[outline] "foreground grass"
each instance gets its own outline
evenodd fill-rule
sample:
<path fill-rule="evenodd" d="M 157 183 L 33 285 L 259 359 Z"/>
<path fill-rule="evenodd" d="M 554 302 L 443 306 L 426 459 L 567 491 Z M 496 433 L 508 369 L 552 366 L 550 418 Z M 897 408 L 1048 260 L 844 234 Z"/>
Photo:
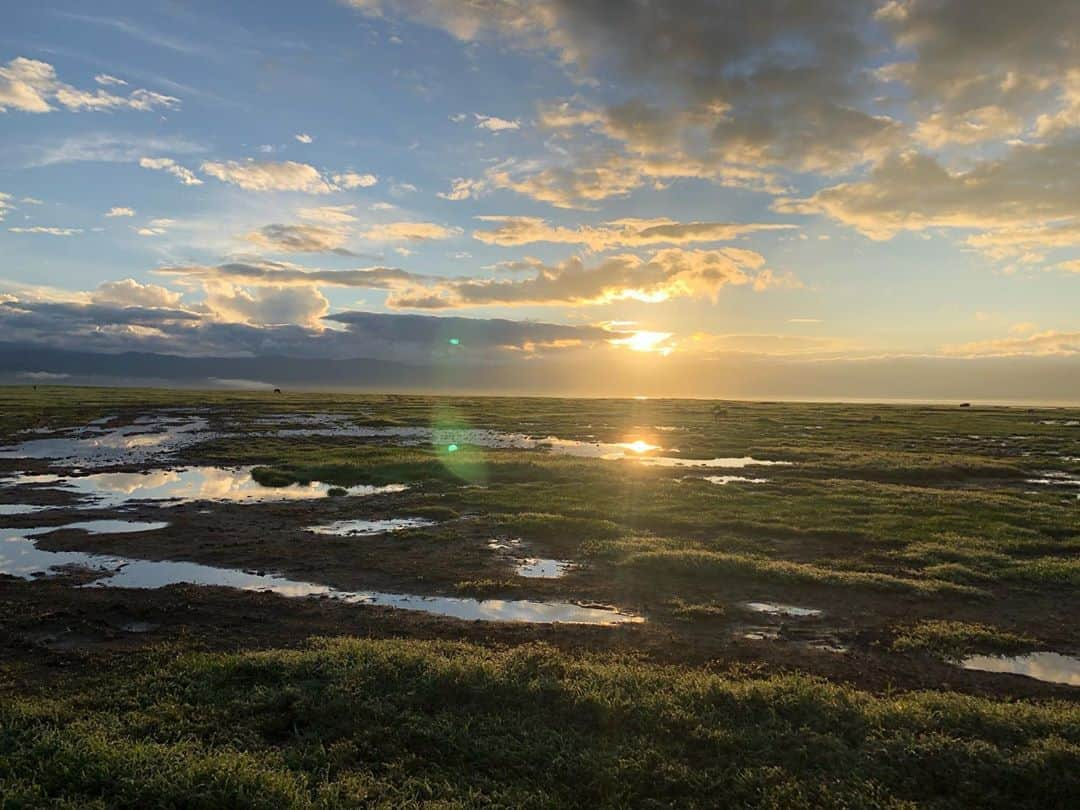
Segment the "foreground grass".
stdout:
<path fill-rule="evenodd" d="M 949 660 L 958 660 L 969 654 L 980 653 L 997 653 L 1002 654 L 1029 651 L 1035 648 L 1038 642 L 1033 638 L 986 625 L 954 621 L 936 620 L 918 622 L 901 629 L 892 643 L 892 648 L 897 651 L 927 651 Z"/>
<path fill-rule="evenodd" d="M 233 654 L 161 654 L 52 696 L 5 699 L 0 707 L 0 806 L 307 807 L 457 805 L 624 807 L 653 805 L 803 807 L 1000 806 L 1066 806 L 1080 793 L 1080 706 L 1062 703 L 1005 703 L 941 692 L 881 697 L 797 675 L 753 680 L 605 657 L 574 658 L 542 645 L 499 651 L 465 644 L 334 639 L 314 642 L 307 650 Z"/>

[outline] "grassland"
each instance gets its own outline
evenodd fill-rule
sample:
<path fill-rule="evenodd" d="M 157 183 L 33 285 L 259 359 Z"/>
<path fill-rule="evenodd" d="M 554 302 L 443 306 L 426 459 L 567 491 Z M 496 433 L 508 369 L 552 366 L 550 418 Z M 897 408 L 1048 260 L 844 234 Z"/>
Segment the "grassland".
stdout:
<path fill-rule="evenodd" d="M 267 571 L 334 587 L 484 598 L 598 602 L 640 613 L 646 623 L 622 628 L 474 624 L 390 611 L 195 588 L 111 594 L 0 578 L 0 679 L 0 806 L 422 806 L 1070 806 L 1080 793 L 1078 688 L 960 669 L 953 662 L 971 653 L 1080 652 L 1080 489 L 1066 482 L 1080 474 L 1080 430 L 1077 410 L 667 401 L 451 398 L 43 388 L 0 389 L 0 442 L 28 429 L 82 424 L 107 415 L 125 421 L 154 408 L 201 408 L 216 436 L 183 452 L 171 464 L 252 465 L 255 478 L 270 487 L 317 480 L 337 486 L 408 484 L 404 493 L 262 506 L 173 506 L 168 529 L 149 536 L 47 536 L 38 545 Z M 704 470 L 468 443 L 469 428 L 601 442 L 646 441 L 683 458 L 754 458 L 784 464 Z M 269 415 L 331 414 L 358 428 L 433 428 L 430 438 L 408 444 L 381 434 L 275 436 L 263 423 Z M 363 540 L 305 537 L 312 519 L 426 517 L 436 525 Z M 520 542 L 524 554 L 577 563 L 561 580 L 517 578 L 491 540 Z M 745 604 L 763 599 L 820 609 L 820 619 L 756 616 Z M 153 620 L 159 630 L 138 637 L 115 631 L 115 616 Z M 713 484 L 711 473 L 766 479 Z M 150 520 L 155 509 L 140 505 L 129 514 Z"/>

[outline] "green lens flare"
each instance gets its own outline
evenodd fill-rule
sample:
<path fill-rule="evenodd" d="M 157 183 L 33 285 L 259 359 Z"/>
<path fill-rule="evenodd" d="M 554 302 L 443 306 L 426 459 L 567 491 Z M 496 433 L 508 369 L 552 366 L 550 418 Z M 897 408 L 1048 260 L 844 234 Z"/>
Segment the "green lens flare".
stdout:
<path fill-rule="evenodd" d="M 456 346 L 460 345 L 460 339 L 456 338 L 450 338 L 449 341 L 450 345 Z"/>
<path fill-rule="evenodd" d="M 432 441 L 437 457 L 444 467 L 455 477 L 467 483 L 474 484 L 485 483 L 489 477 L 483 450 L 469 443 L 469 433 L 471 426 L 468 420 L 458 408 L 444 404 L 434 409 L 431 422 L 433 433 Z"/>

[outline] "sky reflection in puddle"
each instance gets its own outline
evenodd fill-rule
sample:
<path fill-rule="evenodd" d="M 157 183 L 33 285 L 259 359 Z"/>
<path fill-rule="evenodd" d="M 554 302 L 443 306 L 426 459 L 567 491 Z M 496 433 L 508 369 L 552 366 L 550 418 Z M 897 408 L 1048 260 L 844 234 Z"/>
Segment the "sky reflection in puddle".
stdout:
<path fill-rule="evenodd" d="M 790 462 L 760 460 L 749 457 L 694 459 L 651 454 L 664 451 L 663 447 L 639 438 L 623 442 L 594 442 L 560 438 L 555 436 L 537 437 L 526 434 L 483 429 L 440 429 L 418 426 L 375 427 L 358 425 L 313 414 L 308 416 L 310 427 L 278 429 L 271 434 L 280 437 L 306 437 L 329 436 L 396 439 L 403 445 L 433 444 L 437 447 L 472 446 L 494 449 L 544 450 L 556 454 L 607 460 L 637 459 L 646 465 L 664 467 L 694 467 L 739 468 L 757 465 L 786 465 Z"/>
<path fill-rule="evenodd" d="M 289 580 L 282 577 L 214 567 L 189 562 L 144 561 L 78 552 L 53 552 L 37 549 L 25 530 L 2 530 L 0 534 L 0 573 L 28 579 L 66 567 L 77 567 L 104 572 L 104 576 L 80 587 L 106 587 L 152 589 L 183 583 L 204 586 L 220 586 L 243 590 L 270 592 L 289 597 L 323 597 L 351 604 L 382 606 L 428 613 L 467 620 L 604 625 L 644 622 L 644 618 L 610 609 L 564 602 L 544 602 L 525 600 L 482 600 L 454 597 L 433 597 L 372 591 L 342 591 L 323 585 Z"/>
<path fill-rule="evenodd" d="M 370 536 L 435 525 L 434 521 L 418 518 L 401 518 L 397 519 L 373 520 L 343 520 L 324 525 L 309 527 L 305 530 L 315 534 L 341 536 Z"/>
<path fill-rule="evenodd" d="M 333 485 L 316 482 L 278 487 L 265 487 L 251 477 L 251 468 L 190 467 L 171 470 L 160 470 L 144 473 L 99 473 L 86 476 L 28 476 L 9 479 L 6 483 L 21 484 L 48 484 L 55 488 L 91 499 L 96 508 L 112 508 L 136 501 L 167 501 L 171 505 L 203 501 L 250 503 L 312 499 L 326 496 Z M 367 486 L 361 485 L 346 490 L 349 495 L 360 496 L 401 492 L 407 489 L 406 485 Z"/>
<path fill-rule="evenodd" d="M 732 483 L 749 483 L 756 484 L 767 483 L 769 479 L 759 478 L 755 478 L 733 475 L 721 475 L 719 476 L 704 476 L 702 479 L 716 485 L 726 485 Z"/>
<path fill-rule="evenodd" d="M 47 459 L 58 464 L 99 467 L 123 464 L 143 463 L 210 438 L 208 421 L 200 416 L 178 416 L 159 413 L 138 417 L 133 423 L 110 429 L 104 426 L 106 420 L 96 420 L 86 426 L 58 431 L 50 437 L 30 439 L 15 445 L 0 448 L 0 459 Z"/>
<path fill-rule="evenodd" d="M 804 618 L 819 617 L 824 614 L 822 610 L 800 607 L 772 602 L 748 602 L 743 604 L 744 608 L 753 612 L 771 615 Z"/>
<path fill-rule="evenodd" d="M 572 562 L 564 560 L 537 558 L 526 558 L 518 561 L 515 567 L 515 573 L 519 576 L 526 578 L 561 578 L 575 566 Z"/>
<path fill-rule="evenodd" d="M 966 669 L 985 672 L 1019 674 L 1042 681 L 1076 686 L 1080 686 L 1080 658 L 1046 651 L 1014 656 L 975 655 L 962 659 L 961 666 Z"/>

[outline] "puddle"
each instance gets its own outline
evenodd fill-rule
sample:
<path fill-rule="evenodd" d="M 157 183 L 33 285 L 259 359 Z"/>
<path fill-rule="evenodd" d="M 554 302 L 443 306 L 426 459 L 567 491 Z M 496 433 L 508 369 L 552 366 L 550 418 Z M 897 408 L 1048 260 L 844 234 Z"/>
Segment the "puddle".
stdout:
<path fill-rule="evenodd" d="M 563 560 L 536 558 L 526 558 L 518 561 L 515 567 L 515 573 L 519 576 L 527 578 L 561 578 L 575 566 L 572 562 Z"/>
<path fill-rule="evenodd" d="M 78 465 L 92 468 L 126 464 L 144 463 L 210 438 L 208 420 L 199 416 L 171 417 L 156 414 L 139 417 L 130 424 L 111 429 L 104 426 L 108 423 L 98 419 L 86 426 L 56 431 L 58 435 L 28 440 L 12 446 L 0 447 L 0 459 L 45 459 L 61 465 Z"/>
<path fill-rule="evenodd" d="M 371 591 L 342 591 L 323 585 L 289 580 L 278 576 L 211 567 L 195 563 L 167 561 L 143 561 L 79 552 L 53 552 L 37 549 L 27 532 L 0 531 L 0 572 L 27 579 L 50 574 L 68 566 L 102 571 L 103 577 L 80 587 L 155 589 L 175 584 L 218 586 L 251 591 L 271 592 L 288 597 L 318 597 L 338 600 L 350 604 L 381 606 L 417 611 L 466 620 L 604 625 L 644 622 L 644 618 L 613 609 L 565 602 L 544 602 L 524 600 L 481 600 L 457 597 L 432 597 Z"/>
<path fill-rule="evenodd" d="M 786 465 L 791 462 L 767 461 L 746 457 L 703 459 L 689 459 L 651 454 L 664 451 L 662 447 L 640 439 L 623 442 L 592 442 L 561 438 L 556 436 L 536 437 L 522 433 L 512 433 L 482 429 L 447 430 L 416 426 L 384 427 L 360 426 L 337 420 L 310 415 L 311 427 L 278 429 L 270 434 L 281 437 L 308 437 L 327 436 L 394 439 L 405 445 L 431 444 L 440 447 L 456 447 L 473 446 L 494 449 L 544 450 L 556 454 L 607 460 L 638 459 L 648 465 L 666 467 L 698 467 L 739 468 L 756 465 Z M 678 429 L 671 426 L 660 426 L 665 431 Z"/>
<path fill-rule="evenodd" d="M 1076 686 L 1080 686 L 1080 658 L 1047 651 L 1014 656 L 975 655 L 961 660 L 961 666 L 966 669 L 986 672 L 1019 674 L 1042 681 Z"/>
<path fill-rule="evenodd" d="M 704 459 L 698 459 L 675 457 L 646 457 L 640 459 L 641 463 L 650 466 L 679 468 L 684 467 L 738 469 L 753 466 L 789 466 L 792 462 L 763 460 L 750 457 L 739 457 Z"/>
<path fill-rule="evenodd" d="M 759 478 L 755 478 L 733 475 L 720 475 L 718 476 L 705 476 L 701 479 L 717 485 L 725 485 L 731 483 L 749 483 L 756 484 L 767 483 L 769 479 Z"/>
<path fill-rule="evenodd" d="M 251 467 L 230 468 L 216 467 L 190 467 L 171 470 L 161 470 L 145 473 L 98 473 L 85 476 L 24 476 L 8 480 L 14 484 L 43 484 L 90 499 L 97 508 L 113 508 L 135 501 L 168 501 L 172 505 L 202 501 L 236 502 L 245 503 L 299 500 L 325 497 L 333 485 L 316 482 L 278 487 L 265 487 L 251 477 Z M 369 486 L 361 485 L 346 490 L 349 495 L 360 496 L 400 492 L 408 489 L 406 485 Z"/>
<path fill-rule="evenodd" d="M 133 621 L 122 625 L 120 629 L 126 632 L 139 634 L 151 632 L 159 627 L 157 624 L 144 621 Z"/>
<path fill-rule="evenodd" d="M 399 519 L 373 520 L 344 520 L 320 526 L 307 527 L 306 531 L 322 535 L 351 536 L 370 536 L 435 525 L 434 521 L 417 518 L 403 518 Z"/>
<path fill-rule="evenodd" d="M 1049 471 L 1042 474 L 1041 477 L 1026 479 L 1026 483 L 1047 486 L 1055 486 L 1080 487 L 1080 476 L 1065 472 Z"/>
<path fill-rule="evenodd" d="M 32 505 L 24 504 L 0 504 L 0 516 L 11 516 L 29 514 L 47 510 L 51 507 L 45 506 Z"/>
<path fill-rule="evenodd" d="M 164 521 L 150 522 L 145 522 L 122 520 L 91 520 L 61 525 L 56 527 L 45 527 L 28 530 L 36 535 L 45 534 L 63 530 L 78 530 L 93 535 L 139 533 L 159 530 L 167 527 L 169 523 Z M 27 530 L 22 530 L 25 534 Z"/>
<path fill-rule="evenodd" d="M 512 565 L 516 575 L 526 578 L 561 578 L 577 566 L 572 561 L 545 558 L 525 557 L 521 556 L 524 544 L 520 538 L 490 540 L 487 545 L 489 549 L 498 553 L 507 558 Z"/>
<path fill-rule="evenodd" d="M 800 607 L 772 602 L 748 602 L 743 604 L 744 608 L 753 612 L 777 616 L 784 616 L 802 618 L 819 617 L 823 615 L 822 610 Z"/>

